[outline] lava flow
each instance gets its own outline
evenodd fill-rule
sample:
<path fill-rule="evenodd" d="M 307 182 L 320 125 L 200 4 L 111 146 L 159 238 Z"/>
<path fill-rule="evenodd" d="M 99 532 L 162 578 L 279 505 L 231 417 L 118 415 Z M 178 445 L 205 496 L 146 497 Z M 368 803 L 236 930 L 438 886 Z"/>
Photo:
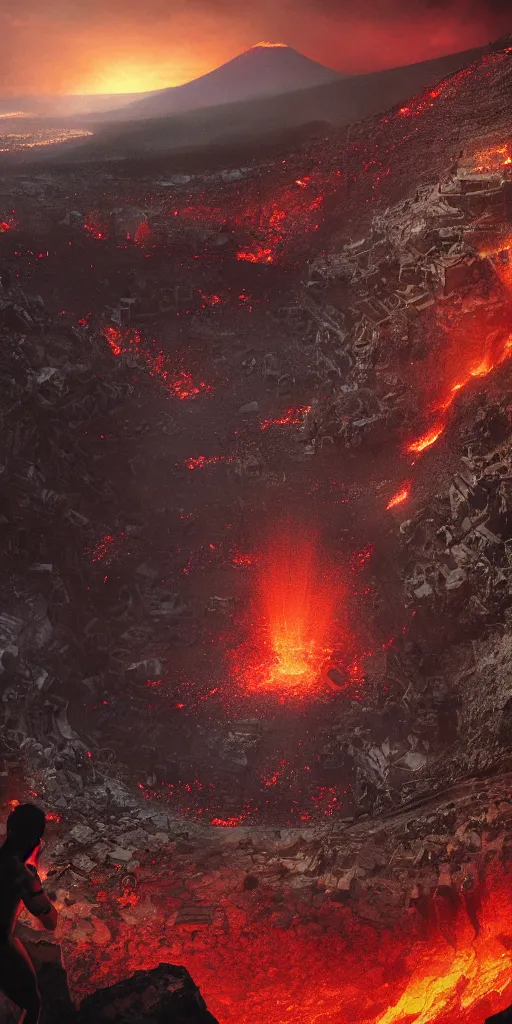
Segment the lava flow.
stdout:
<path fill-rule="evenodd" d="M 445 428 L 445 424 L 440 424 L 429 431 L 424 435 L 415 441 L 409 444 L 407 448 L 408 453 L 419 454 L 434 444 L 442 434 Z"/>
<path fill-rule="evenodd" d="M 273 542 L 269 547 L 261 567 L 258 590 L 258 605 L 251 626 L 256 641 L 236 652 L 237 661 L 243 665 L 241 675 L 246 689 L 302 696 L 318 689 L 319 681 L 332 651 L 328 640 L 333 635 L 334 605 L 331 586 L 320 578 L 317 549 L 313 539 L 291 534 Z"/>
<path fill-rule="evenodd" d="M 447 416 L 457 396 L 475 379 L 487 377 L 492 371 L 500 366 L 509 359 L 512 353 L 512 333 L 505 329 L 499 329 L 487 336 L 482 335 L 482 340 L 477 347 L 473 346 L 472 360 L 462 372 L 458 371 L 459 377 L 449 388 L 442 400 L 437 402 L 434 408 L 438 413 L 444 414 L 444 419 L 440 420 L 423 435 L 409 444 L 406 449 L 408 453 L 417 455 L 433 445 L 439 438 L 446 428 L 448 420 Z M 459 336 L 457 332 L 451 331 L 451 347 L 452 353 L 460 364 L 461 353 L 464 349 L 464 338 Z"/>
<path fill-rule="evenodd" d="M 386 507 L 386 511 L 391 509 L 401 504 L 407 500 L 409 496 L 410 492 L 410 484 L 408 483 L 403 485 L 400 489 L 389 501 Z"/>

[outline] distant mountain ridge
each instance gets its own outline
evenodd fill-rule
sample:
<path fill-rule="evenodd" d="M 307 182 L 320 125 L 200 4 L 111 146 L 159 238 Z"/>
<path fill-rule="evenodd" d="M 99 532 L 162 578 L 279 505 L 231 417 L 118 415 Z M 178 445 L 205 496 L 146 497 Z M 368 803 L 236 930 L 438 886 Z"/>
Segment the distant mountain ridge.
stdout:
<path fill-rule="evenodd" d="M 116 111 L 116 120 L 123 118 L 135 119 L 165 116 L 276 95 L 286 94 L 344 79 L 348 76 L 317 63 L 296 50 L 284 44 L 260 43 L 212 71 L 186 84 L 165 89 L 130 103 L 121 111 Z"/>
<path fill-rule="evenodd" d="M 0 96 L 0 119 L 9 119 L 16 115 L 26 117 L 58 117 L 79 116 L 91 114 L 101 114 L 107 110 L 115 116 L 119 108 L 124 107 L 136 100 L 140 100 L 152 95 L 151 90 L 144 93 L 120 94 L 48 95 L 32 96 L 28 95 L 14 96 Z"/>
<path fill-rule="evenodd" d="M 266 138 L 278 139 L 307 125 L 339 126 L 357 121 L 407 101 L 422 90 L 483 56 L 491 48 L 483 47 L 417 64 L 359 76 L 343 77 L 315 87 L 275 96 L 269 96 L 161 117 L 133 119 L 120 118 L 121 110 L 114 117 L 89 119 L 94 133 L 92 137 L 38 155 L 39 160 L 53 160 L 56 154 L 64 160 L 140 159 L 216 146 L 241 146 L 247 155 Z M 247 158 L 238 152 L 242 163 Z"/>

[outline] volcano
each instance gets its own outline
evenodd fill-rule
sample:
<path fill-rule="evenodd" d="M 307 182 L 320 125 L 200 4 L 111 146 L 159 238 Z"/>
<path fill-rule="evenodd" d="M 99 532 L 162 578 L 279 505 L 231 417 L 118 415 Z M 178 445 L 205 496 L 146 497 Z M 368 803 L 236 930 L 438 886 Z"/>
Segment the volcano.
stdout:
<path fill-rule="evenodd" d="M 156 117 L 263 97 L 282 94 L 310 88 L 347 77 L 310 59 L 291 47 L 283 44 L 259 43 L 216 69 L 184 85 L 169 88 L 129 104 L 124 112 L 134 118 Z"/>

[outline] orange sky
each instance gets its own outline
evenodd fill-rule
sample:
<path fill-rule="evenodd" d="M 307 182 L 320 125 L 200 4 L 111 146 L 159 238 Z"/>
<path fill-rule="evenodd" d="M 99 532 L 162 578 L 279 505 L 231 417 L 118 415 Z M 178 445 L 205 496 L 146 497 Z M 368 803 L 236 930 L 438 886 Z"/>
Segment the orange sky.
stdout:
<path fill-rule="evenodd" d="M 358 0 L 357 5 L 351 0 L 261 0 L 249 6 L 238 0 L 127 0 L 11 0 L 1 0 L 0 31 L 3 42 L 0 72 L 0 94 L 97 93 L 144 91 L 183 83 L 208 71 L 263 39 L 286 42 L 314 59 L 336 69 L 354 73 L 404 64 L 475 46 L 503 34 L 511 21 L 509 0 Z"/>

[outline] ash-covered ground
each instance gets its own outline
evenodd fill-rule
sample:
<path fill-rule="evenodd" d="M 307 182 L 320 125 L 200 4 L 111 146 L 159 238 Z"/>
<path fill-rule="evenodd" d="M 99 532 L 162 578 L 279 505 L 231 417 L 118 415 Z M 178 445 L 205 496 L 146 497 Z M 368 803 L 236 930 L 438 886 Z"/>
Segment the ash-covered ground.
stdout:
<path fill-rule="evenodd" d="M 186 962 L 218 1019 L 274 1021 L 277 998 L 281 1020 L 399 1021 L 420 1002 L 424 1020 L 478 1019 L 507 1001 L 511 945 L 490 896 L 496 891 L 505 910 L 509 791 L 512 428 L 509 385 L 512 350 L 512 129 L 508 104 L 512 50 L 505 44 L 404 107 L 258 165 L 170 176 L 163 165 L 29 170 L 3 177 L 1 202 L 2 571 L 0 589 L 3 784 L 5 805 L 37 794 L 56 822 L 48 867 L 64 922 L 62 939 L 77 992 L 164 958 Z M 452 981 L 440 992 L 406 964 L 406 941 L 427 964 L 436 949 Z M 374 991 L 359 989 L 347 967 L 348 946 L 373 959 Z M 273 927 L 283 929 L 290 977 L 273 957 Z M 345 966 L 333 994 L 326 949 Z M 267 975 L 284 972 L 272 989 L 254 968 L 251 942 Z M 311 974 L 296 973 L 306 945 L 311 959 Z"/>

